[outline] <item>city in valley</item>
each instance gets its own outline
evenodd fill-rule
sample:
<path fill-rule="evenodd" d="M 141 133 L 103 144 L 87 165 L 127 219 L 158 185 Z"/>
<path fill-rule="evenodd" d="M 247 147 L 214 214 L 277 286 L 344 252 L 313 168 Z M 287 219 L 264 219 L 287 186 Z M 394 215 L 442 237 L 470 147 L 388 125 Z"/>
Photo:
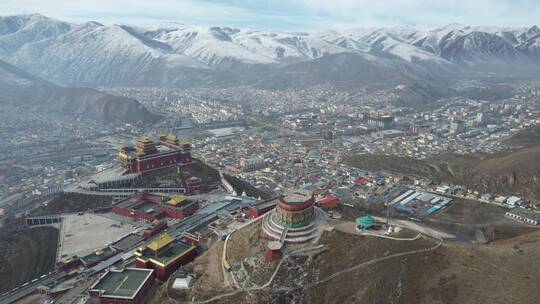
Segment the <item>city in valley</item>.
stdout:
<path fill-rule="evenodd" d="M 0 47 L 0 291 L 0 303 L 538 303 L 540 268 L 540 32 L 539 28 L 445 25 L 427 30 L 420 26 L 364 28 L 356 30 L 308 32 L 221 27 L 189 26 L 178 23 L 152 26 L 65 21 L 36 14 L 4 14 L 0 5 Z"/>

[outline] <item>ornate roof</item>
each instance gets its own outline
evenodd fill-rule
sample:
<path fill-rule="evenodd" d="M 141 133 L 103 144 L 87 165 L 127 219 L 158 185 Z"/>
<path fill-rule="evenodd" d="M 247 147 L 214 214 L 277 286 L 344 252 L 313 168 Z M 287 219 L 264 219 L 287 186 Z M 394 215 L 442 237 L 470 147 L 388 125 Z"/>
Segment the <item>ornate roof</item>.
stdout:
<path fill-rule="evenodd" d="M 187 199 L 184 196 L 178 195 L 173 197 L 168 201 L 167 200 L 167 204 L 174 206 L 177 206 L 185 201 Z"/>
<path fill-rule="evenodd" d="M 157 251 L 165 247 L 173 242 L 174 242 L 174 238 L 172 237 L 168 234 L 164 233 L 165 234 L 161 234 L 158 239 L 157 239 L 148 245 L 147 244 L 147 248 L 153 251 Z"/>

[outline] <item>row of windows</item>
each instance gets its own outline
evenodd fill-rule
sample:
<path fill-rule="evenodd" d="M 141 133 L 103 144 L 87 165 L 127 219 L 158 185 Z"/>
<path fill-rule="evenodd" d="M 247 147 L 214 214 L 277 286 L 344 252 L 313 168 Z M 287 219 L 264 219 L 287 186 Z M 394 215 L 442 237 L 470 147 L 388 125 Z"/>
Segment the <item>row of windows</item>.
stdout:
<path fill-rule="evenodd" d="M 528 218 L 524 218 L 518 215 L 513 214 L 511 213 L 507 213 L 506 215 L 518 220 L 531 224 L 536 225 L 538 225 L 538 221 L 533 220 Z"/>
<path fill-rule="evenodd" d="M 155 167 L 154 164 L 149 165 L 151 164 L 147 165 L 146 164 L 146 169 L 154 168 Z M 175 159 L 172 160 L 171 161 L 170 159 L 169 164 L 175 163 L 178 161 Z M 165 164 L 162 162 L 161 161 L 160 166 L 162 166 Z"/>

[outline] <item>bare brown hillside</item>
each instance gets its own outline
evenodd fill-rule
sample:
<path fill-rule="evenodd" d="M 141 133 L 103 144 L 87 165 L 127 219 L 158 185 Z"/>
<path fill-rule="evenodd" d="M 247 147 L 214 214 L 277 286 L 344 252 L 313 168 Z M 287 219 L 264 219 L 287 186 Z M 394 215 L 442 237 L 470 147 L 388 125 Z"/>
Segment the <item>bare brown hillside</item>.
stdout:
<path fill-rule="evenodd" d="M 540 243 L 540 233 L 536 232 L 513 239 L 487 245 L 468 245 L 460 243 L 446 243 L 435 251 L 409 256 L 391 259 L 341 275 L 330 281 L 310 287 L 309 283 L 317 278 L 321 279 L 338 270 L 347 268 L 360 261 L 392 253 L 403 245 L 394 243 L 391 249 L 384 251 L 377 250 L 384 242 L 377 244 L 362 244 L 363 240 L 344 239 L 339 235 L 327 234 L 324 241 L 332 245 L 328 251 L 313 259 L 297 259 L 293 260 L 283 281 L 300 283 L 294 292 L 274 294 L 269 302 L 276 303 L 294 302 L 299 303 L 490 303 L 536 303 L 540 292 L 535 286 L 540 278 L 540 252 L 538 251 Z M 304 279 L 299 279 L 305 272 Z M 369 249 L 363 246 L 371 245 Z M 367 253 L 371 251 L 373 256 Z"/>
<path fill-rule="evenodd" d="M 371 171 L 379 171 L 384 170 L 407 175 L 429 177 L 437 182 L 444 181 L 466 186 L 481 191 L 499 193 L 516 194 L 532 200 L 540 200 L 540 144 L 520 149 L 493 155 L 484 154 L 463 156 L 451 155 L 435 157 L 422 160 L 382 155 L 359 155 L 346 158 L 345 162 L 352 166 Z"/>
<path fill-rule="evenodd" d="M 536 285 L 540 277 L 540 230 L 513 238 L 494 242 L 488 245 L 473 245 L 448 241 L 437 247 L 438 240 L 420 239 L 413 241 L 401 241 L 354 235 L 335 230 L 323 234 L 319 244 L 324 244 L 325 250 L 310 256 L 289 257 L 281 266 L 271 286 L 262 290 L 233 292 L 220 288 L 220 272 L 208 265 L 219 263 L 219 255 L 214 246 L 195 265 L 200 263 L 208 268 L 202 268 L 201 278 L 205 278 L 213 287 L 199 289 L 206 284 L 201 280 L 193 287 L 198 290 L 205 290 L 205 298 L 225 294 L 229 295 L 217 298 L 213 303 L 298 303 L 332 304 L 351 303 L 382 304 L 391 303 L 460 304 L 537 303 L 540 292 Z M 164 288 L 155 303 L 180 303 L 186 296 L 168 292 Z M 434 250 L 422 252 L 415 251 L 429 248 Z M 207 275 L 214 273 L 213 279 Z"/>

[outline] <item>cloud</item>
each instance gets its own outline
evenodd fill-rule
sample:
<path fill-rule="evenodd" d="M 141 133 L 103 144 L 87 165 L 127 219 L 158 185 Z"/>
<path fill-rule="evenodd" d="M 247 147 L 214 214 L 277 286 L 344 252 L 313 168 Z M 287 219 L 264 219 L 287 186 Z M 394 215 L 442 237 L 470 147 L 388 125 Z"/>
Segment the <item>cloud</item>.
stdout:
<path fill-rule="evenodd" d="M 493 25 L 510 26 L 529 25 L 537 20 L 540 10 L 540 2 L 533 0 L 474 0 L 470 1 L 432 0 L 386 0 L 382 1 L 364 0 L 290 0 L 300 4 L 312 13 L 327 16 L 329 20 L 341 20 L 341 23 L 351 23 L 363 26 L 379 25 L 377 26 L 410 25 L 437 26 L 452 23 L 460 23 L 472 25 Z"/>
<path fill-rule="evenodd" d="M 147 23 L 163 21 L 174 21 L 197 25 L 225 25 L 266 29 L 305 29 L 346 28 L 366 26 L 414 25 L 428 27 L 438 26 L 456 22 L 472 25 L 526 26 L 534 24 L 540 14 L 540 2 L 535 0 L 475 0 L 471 1 L 431 0 L 256 0 L 73 0 L 1 0 L 0 5 L 0 14 L 38 13 L 70 21 L 80 21 L 95 20 L 106 23 Z"/>

